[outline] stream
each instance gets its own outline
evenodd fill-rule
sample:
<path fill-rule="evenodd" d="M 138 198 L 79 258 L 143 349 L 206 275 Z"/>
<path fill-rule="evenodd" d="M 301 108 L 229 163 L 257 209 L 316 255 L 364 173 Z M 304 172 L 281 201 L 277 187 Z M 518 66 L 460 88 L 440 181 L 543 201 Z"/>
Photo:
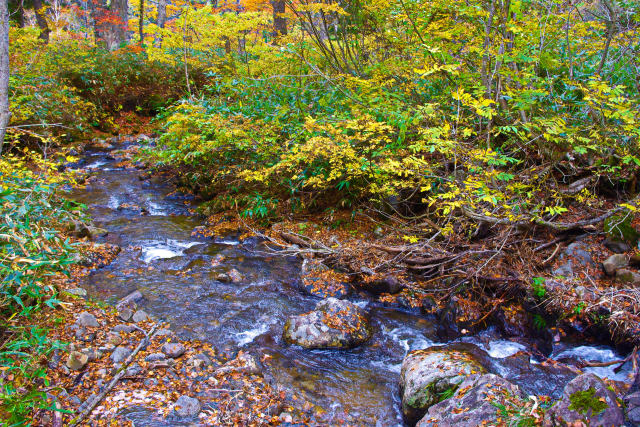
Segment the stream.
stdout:
<path fill-rule="evenodd" d="M 259 355 L 270 355 L 263 363 L 266 376 L 294 395 L 320 409 L 324 424 L 403 425 L 398 386 L 401 363 L 406 352 L 439 343 L 434 318 L 380 304 L 362 294 L 350 299 L 369 311 L 375 332 L 368 344 L 349 350 L 307 350 L 282 342 L 282 328 L 287 317 L 312 310 L 318 299 L 302 292 L 300 282 L 300 259 L 270 255 L 260 242 L 251 238 L 241 242 L 233 236 L 217 239 L 193 237 L 192 230 L 202 224 L 202 218 L 190 214 L 188 198 L 171 192 L 175 189 L 160 175 L 141 180 L 144 171 L 120 167 L 110 151 L 89 149 L 75 166 L 90 171 L 91 178 L 85 188 L 73 191 L 73 199 L 87 205 L 94 224 L 109 231 L 108 235 L 97 240 L 122 246 L 122 251 L 111 264 L 90 274 L 81 285 L 94 297 L 114 303 L 136 289 L 144 295 L 143 307 L 148 313 L 168 322 L 181 338 L 208 341 L 215 347 L 231 354 L 240 349 Z M 518 357 L 517 351 L 526 350 L 526 344 L 502 339 L 494 327 L 460 341 L 464 343 L 474 343 L 488 352 L 489 362 L 495 370 L 530 393 L 546 393 L 557 397 L 570 377 L 528 358 Z M 554 344 L 552 357 L 565 360 L 585 359 L 603 361 L 615 360 L 621 357 L 610 347 L 561 342 Z M 238 283 L 223 283 L 216 280 L 217 274 L 236 268 L 244 278 Z M 601 376 L 624 380 L 628 369 L 614 375 L 613 367 L 588 368 Z M 134 425 L 154 425 L 152 421 L 139 416 Z M 216 255 L 224 255 L 224 262 L 214 267 Z M 143 208 L 147 214 L 141 215 L 138 207 Z"/>

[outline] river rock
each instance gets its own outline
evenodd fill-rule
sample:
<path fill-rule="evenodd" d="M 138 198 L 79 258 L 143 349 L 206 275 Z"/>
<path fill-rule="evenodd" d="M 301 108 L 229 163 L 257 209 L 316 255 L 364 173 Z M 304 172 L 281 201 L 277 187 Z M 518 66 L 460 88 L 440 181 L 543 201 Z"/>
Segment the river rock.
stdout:
<path fill-rule="evenodd" d="M 233 269 L 228 272 L 229 279 L 230 278 L 233 283 L 238 283 L 242 281 L 243 279 L 243 277 L 241 273 L 236 269 Z"/>
<path fill-rule="evenodd" d="M 132 363 L 126 370 L 126 376 L 133 377 L 137 376 L 138 375 L 143 372 L 143 368 L 137 363 Z"/>
<path fill-rule="evenodd" d="M 86 365 L 88 363 L 89 359 L 88 355 L 85 354 L 78 351 L 73 351 L 69 354 L 66 365 L 69 369 L 73 370 L 78 371 L 82 370 Z"/>
<path fill-rule="evenodd" d="M 365 342 L 372 336 L 372 330 L 365 311 L 353 303 L 332 297 L 321 301 L 317 304 L 314 311 L 300 315 L 288 317 L 284 327 L 284 339 L 288 342 L 299 345 L 305 348 L 349 348 Z"/>
<path fill-rule="evenodd" d="M 373 294 L 378 295 L 386 293 L 391 294 L 395 294 L 401 291 L 403 287 L 402 283 L 395 277 L 391 275 L 386 276 L 363 284 L 364 289 L 369 292 Z"/>
<path fill-rule="evenodd" d="M 627 243 L 617 238 L 607 237 L 604 242 L 604 246 L 611 250 L 613 252 L 617 254 L 627 252 L 631 250 L 631 246 Z"/>
<path fill-rule="evenodd" d="M 184 354 L 186 350 L 185 346 L 180 343 L 165 343 L 161 349 L 163 353 L 169 357 L 173 358 L 177 358 Z"/>
<path fill-rule="evenodd" d="M 615 271 L 616 280 L 623 283 L 629 283 L 635 285 L 640 284 L 640 274 L 634 271 L 624 268 L 620 268 Z"/>
<path fill-rule="evenodd" d="M 633 425 L 640 425 L 640 391 L 636 391 L 624 397 L 625 406 L 627 413 L 627 418 L 629 422 Z"/>
<path fill-rule="evenodd" d="M 121 363 L 127 359 L 127 358 L 131 353 L 131 349 L 130 349 L 126 347 L 120 346 L 115 348 L 110 356 L 114 364 L 116 364 Z"/>
<path fill-rule="evenodd" d="M 504 420 L 495 404 L 504 401 L 505 395 L 512 399 L 516 397 L 524 399 L 523 394 L 517 386 L 502 378 L 493 374 L 474 375 L 467 378 L 458 386 L 454 395 L 430 407 L 427 413 L 416 426 L 421 427 L 500 425 L 499 419 L 504 422 Z"/>
<path fill-rule="evenodd" d="M 166 355 L 163 353 L 153 353 L 148 355 L 147 355 L 144 360 L 148 362 L 154 362 L 164 360 L 166 359 Z"/>
<path fill-rule="evenodd" d="M 485 368 L 466 352 L 438 347 L 432 347 L 427 349 L 412 351 L 403 360 L 401 371 L 402 408 L 403 414 L 411 424 L 421 418 L 431 406 L 439 402 L 443 393 L 446 393 L 454 389 L 469 376 L 485 372 Z"/>
<path fill-rule="evenodd" d="M 74 253 L 73 253 L 71 257 L 71 263 L 74 264 L 85 267 L 89 267 L 93 263 L 93 259 L 87 254 L 86 254 L 79 251 Z"/>
<path fill-rule="evenodd" d="M 119 311 L 126 307 L 130 308 L 135 307 L 137 303 L 143 299 L 143 296 L 140 291 L 136 290 L 136 291 L 132 292 L 120 300 L 116 305 L 116 307 Z"/>
<path fill-rule="evenodd" d="M 128 307 L 122 307 L 122 308 L 118 310 L 118 317 L 122 320 L 126 322 L 130 320 L 133 316 L 134 313 L 133 310 Z"/>
<path fill-rule="evenodd" d="M 114 327 L 111 331 L 115 333 L 123 332 L 128 333 L 130 333 L 136 330 L 136 329 L 137 328 L 132 325 L 123 324 L 119 324 Z"/>
<path fill-rule="evenodd" d="M 302 263 L 301 270 L 302 285 L 305 291 L 311 295 L 323 298 L 335 297 L 338 298 L 345 298 L 350 292 L 349 285 L 339 280 L 339 274 L 328 267 L 320 261 L 315 259 L 305 258 Z"/>
<path fill-rule="evenodd" d="M 72 230 L 75 237 L 82 238 L 87 238 L 92 239 L 103 236 L 108 234 L 108 230 L 90 225 L 85 224 L 79 221 L 77 221 L 72 224 Z"/>
<path fill-rule="evenodd" d="M 561 263 L 557 268 L 553 270 L 553 276 L 561 276 L 569 278 L 573 277 L 576 273 L 575 268 L 585 268 L 595 266 L 595 263 L 587 245 L 581 242 L 574 242 L 567 246 L 566 250 L 560 255 L 559 259 Z"/>
<path fill-rule="evenodd" d="M 84 327 L 98 327 L 100 326 L 96 318 L 93 314 L 87 312 L 84 312 L 80 313 L 76 321 L 77 324 Z"/>
<path fill-rule="evenodd" d="M 615 275 L 618 269 L 627 267 L 629 264 L 629 260 L 627 256 L 622 254 L 615 254 L 607 258 L 603 263 L 603 267 L 607 275 L 611 276 Z"/>
<path fill-rule="evenodd" d="M 624 422 L 624 415 L 617 403 L 616 395 L 603 380 L 593 374 L 587 373 L 578 376 L 569 382 L 564 389 L 561 399 L 548 410 L 545 416 L 545 420 L 553 425 L 576 425 L 581 422 L 591 426 L 621 426 Z"/>
<path fill-rule="evenodd" d="M 92 347 L 87 347 L 89 348 L 82 349 L 81 352 L 88 357 L 88 362 L 91 362 L 96 360 L 102 357 L 102 352 Z"/>
<path fill-rule="evenodd" d="M 216 280 L 223 283 L 227 283 L 231 282 L 232 279 L 231 278 L 227 273 L 217 273 L 215 276 L 215 280 Z"/>
<path fill-rule="evenodd" d="M 138 310 L 133 314 L 132 318 L 133 322 L 138 323 L 145 321 L 149 319 L 149 315 L 143 310 Z"/>
<path fill-rule="evenodd" d="M 67 289 L 66 292 L 68 293 L 76 296 L 83 297 L 87 296 L 87 292 L 86 289 L 81 288 L 77 287 L 79 288 L 75 288 Z"/>
<path fill-rule="evenodd" d="M 188 360 L 188 364 L 192 366 L 197 369 L 212 365 L 212 361 L 211 360 L 207 355 L 203 353 L 200 353 L 193 356 Z"/>
<path fill-rule="evenodd" d="M 115 332 L 109 332 L 106 337 L 107 343 L 116 346 L 120 345 L 123 341 L 119 333 Z"/>
<path fill-rule="evenodd" d="M 181 395 L 175 403 L 174 409 L 177 415 L 181 417 L 194 417 L 200 413 L 201 409 L 201 405 L 198 399 L 194 398 L 185 395 Z"/>

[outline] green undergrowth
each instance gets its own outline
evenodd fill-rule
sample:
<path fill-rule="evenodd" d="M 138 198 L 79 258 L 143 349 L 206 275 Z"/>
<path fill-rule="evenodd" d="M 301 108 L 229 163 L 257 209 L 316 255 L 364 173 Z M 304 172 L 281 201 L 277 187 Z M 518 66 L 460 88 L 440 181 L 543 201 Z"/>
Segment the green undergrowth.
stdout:
<path fill-rule="evenodd" d="M 32 172 L 33 164 L 28 167 L 23 158 L 6 156 L 0 160 L 0 279 L 2 284 L 0 290 L 0 332 L 2 339 L 0 346 L 0 418 L 10 425 L 24 425 L 34 411 L 48 406 L 44 389 L 50 387 L 46 371 L 47 360 L 53 351 L 63 347 L 62 343 L 50 340 L 47 335 L 47 330 L 39 325 L 38 319 L 43 312 L 57 307 L 59 303 L 55 280 L 58 276 L 68 274 L 68 268 L 74 261 L 74 248 L 68 239 L 62 237 L 59 231 L 63 224 L 82 217 L 82 207 L 61 198 L 62 188 L 67 182 L 67 177 L 52 174 L 53 168 L 38 173 Z M 54 166 L 50 162 L 42 165 Z M 38 157 L 32 153 L 32 159 Z"/>

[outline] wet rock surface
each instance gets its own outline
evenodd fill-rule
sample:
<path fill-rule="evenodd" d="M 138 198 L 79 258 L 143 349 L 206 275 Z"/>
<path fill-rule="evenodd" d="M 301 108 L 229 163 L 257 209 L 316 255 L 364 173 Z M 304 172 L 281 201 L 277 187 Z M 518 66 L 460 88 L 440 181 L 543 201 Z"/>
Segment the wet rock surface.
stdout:
<path fill-rule="evenodd" d="M 284 328 L 284 337 L 288 342 L 299 345 L 305 348 L 349 348 L 365 342 L 372 337 L 372 329 L 367 318 L 366 312 L 353 303 L 335 298 L 328 298 L 318 303 L 314 311 L 304 314 L 290 317 L 286 322 Z"/>
<path fill-rule="evenodd" d="M 517 386 L 494 374 L 486 374 L 484 375 L 473 375 L 464 379 L 457 387 L 455 393 L 450 397 L 430 407 L 427 413 L 418 423 L 417 427 L 456 426 L 467 426 L 496 425 L 505 418 L 496 405 L 501 404 L 507 399 L 519 400 L 525 397 Z"/>
<path fill-rule="evenodd" d="M 565 388 L 561 399 L 557 402 L 547 411 L 545 419 L 555 425 L 572 425 L 576 423 L 585 422 L 591 426 L 621 426 L 624 422 L 624 415 L 622 409 L 618 406 L 616 394 L 598 377 L 592 374 L 582 374 L 570 381 Z"/>
<path fill-rule="evenodd" d="M 408 354 L 402 363 L 400 385 L 402 392 L 402 409 L 404 417 L 410 422 L 415 422 L 423 416 L 427 409 L 438 402 L 444 394 L 454 389 L 469 376 L 487 371 L 484 367 L 466 352 L 438 347 L 434 347 L 427 349 L 414 351 Z"/>

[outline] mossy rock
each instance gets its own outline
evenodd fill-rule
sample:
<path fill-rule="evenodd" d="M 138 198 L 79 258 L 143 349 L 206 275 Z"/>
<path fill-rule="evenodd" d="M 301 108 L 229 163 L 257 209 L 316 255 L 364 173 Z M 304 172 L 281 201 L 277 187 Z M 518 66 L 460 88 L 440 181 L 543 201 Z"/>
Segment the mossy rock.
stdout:
<path fill-rule="evenodd" d="M 619 426 L 624 424 L 624 413 L 617 403 L 617 396 L 602 379 L 590 373 L 586 373 L 578 376 L 569 382 L 564 388 L 562 397 L 545 414 L 545 425 L 554 425 L 563 426 L 576 425 L 580 423 L 595 427 Z"/>
<path fill-rule="evenodd" d="M 568 407 L 569 410 L 572 410 L 584 415 L 599 414 L 606 410 L 609 406 L 608 404 L 596 396 L 596 391 L 592 386 L 589 389 L 576 391 L 569 396 L 570 404 Z"/>
<path fill-rule="evenodd" d="M 617 240 L 621 240 L 635 246 L 640 238 L 640 234 L 632 225 L 633 215 L 629 213 L 630 214 L 615 215 L 604 221 L 604 231 L 610 239 Z"/>

